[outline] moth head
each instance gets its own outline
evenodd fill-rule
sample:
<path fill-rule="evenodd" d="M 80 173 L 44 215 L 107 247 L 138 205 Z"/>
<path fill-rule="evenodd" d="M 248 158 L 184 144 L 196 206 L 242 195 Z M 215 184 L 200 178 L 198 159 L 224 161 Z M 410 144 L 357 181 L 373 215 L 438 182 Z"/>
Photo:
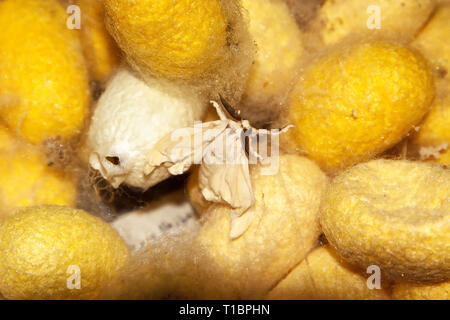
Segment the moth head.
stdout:
<path fill-rule="evenodd" d="M 230 118 L 236 121 L 241 121 L 242 119 L 242 117 L 240 115 L 240 111 L 231 106 L 223 97 L 219 94 L 220 101 L 223 108 L 226 112 Z"/>
<path fill-rule="evenodd" d="M 222 110 L 224 111 L 227 116 L 227 118 L 231 119 L 237 122 L 247 120 L 251 125 L 253 127 L 257 129 L 268 129 L 272 126 L 272 121 L 256 121 L 256 122 L 252 120 L 243 118 L 242 114 L 240 109 L 237 109 L 230 104 L 219 94 L 219 99 L 221 103 Z"/>
<path fill-rule="evenodd" d="M 170 177 L 170 175 L 165 167 L 157 168 L 149 174 L 145 174 L 145 161 L 140 161 L 136 158 L 128 158 L 126 154 L 121 156 L 113 153 L 107 153 L 107 155 L 101 155 L 97 152 L 93 152 L 90 157 L 89 161 L 92 168 L 100 172 L 104 179 L 106 179 L 114 188 L 118 188 L 122 184 L 145 190 Z"/>
<path fill-rule="evenodd" d="M 88 147 L 90 152 L 89 164 L 92 168 L 100 172 L 101 176 L 111 184 L 114 188 L 118 188 L 122 184 L 126 184 L 130 186 L 145 189 L 147 186 L 147 182 L 143 172 L 146 156 L 152 141 L 148 131 L 141 121 L 137 121 L 144 117 L 138 117 L 138 120 L 120 118 L 120 121 L 113 122 L 109 125 L 103 123 L 102 128 L 99 129 L 95 120 L 89 133 Z"/>
<path fill-rule="evenodd" d="M 96 152 L 94 152 L 90 155 L 89 162 L 92 168 L 100 172 L 103 177 L 104 178 L 111 183 L 114 188 L 118 188 L 126 179 L 129 173 L 129 171 L 124 164 L 119 155 L 112 154 L 103 156 Z"/>

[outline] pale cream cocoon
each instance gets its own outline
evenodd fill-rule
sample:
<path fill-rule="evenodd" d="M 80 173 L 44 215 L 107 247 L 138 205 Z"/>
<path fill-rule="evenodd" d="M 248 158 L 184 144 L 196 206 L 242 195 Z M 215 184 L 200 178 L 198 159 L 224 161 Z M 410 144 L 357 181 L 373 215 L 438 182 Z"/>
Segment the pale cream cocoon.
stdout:
<path fill-rule="evenodd" d="M 122 183 L 139 188 L 146 189 L 168 178 L 170 175 L 164 167 L 158 168 L 147 175 L 144 172 L 148 154 L 156 143 L 164 136 L 176 129 L 192 126 L 195 120 L 201 119 L 207 105 L 206 101 L 193 90 L 161 80 L 148 81 L 144 82 L 127 69 L 121 69 L 111 80 L 99 101 L 92 118 L 88 134 L 88 146 L 90 150 L 89 164 L 116 188 Z"/>

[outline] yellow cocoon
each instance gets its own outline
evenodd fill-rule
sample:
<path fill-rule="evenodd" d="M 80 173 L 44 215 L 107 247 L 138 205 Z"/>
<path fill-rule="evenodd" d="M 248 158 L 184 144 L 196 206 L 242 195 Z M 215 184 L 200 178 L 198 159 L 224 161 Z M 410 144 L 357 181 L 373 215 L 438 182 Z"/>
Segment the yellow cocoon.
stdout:
<path fill-rule="evenodd" d="M 202 97 L 191 90 L 178 84 L 169 83 L 161 79 L 144 82 L 129 70 L 121 69 L 114 75 L 100 99 L 94 112 L 89 129 L 87 144 L 90 151 L 90 165 L 97 170 L 116 188 L 122 183 L 141 188 L 146 189 L 168 178 L 170 174 L 165 167 L 158 168 L 149 175 L 144 174 L 148 161 L 148 155 L 157 142 L 163 137 L 176 129 L 193 126 L 194 121 L 202 119 L 207 104 Z"/>
<path fill-rule="evenodd" d="M 417 33 L 427 21 L 429 17 L 436 5 L 436 0 L 327 0 L 319 11 L 316 23 L 323 42 L 327 45 L 334 44 L 351 35 L 376 38 L 391 39 L 412 40 Z M 379 16 L 379 29 L 376 23 Z"/>
<path fill-rule="evenodd" d="M 400 300 L 450 300 L 450 281 L 434 284 L 426 284 L 402 283 L 397 284 L 393 286 L 393 291 L 392 293 L 393 299 Z"/>
<path fill-rule="evenodd" d="M 261 297 L 294 266 L 301 261 L 316 243 L 321 232 L 318 221 L 318 210 L 322 196 L 327 184 L 327 178 L 313 162 L 303 157 L 292 155 L 279 155 L 279 171 L 274 175 L 263 175 L 261 166 L 251 166 L 251 177 L 256 201 L 254 209 L 255 215 L 249 228 L 241 237 L 231 241 L 229 236 L 231 225 L 230 219 L 231 207 L 223 205 L 212 205 L 203 216 L 203 225 L 196 239 L 204 255 L 210 270 L 214 270 L 210 279 L 205 275 L 202 283 L 193 288 L 195 298 L 224 298 L 250 298 Z"/>
<path fill-rule="evenodd" d="M 418 133 L 414 137 L 413 142 L 418 145 L 426 149 L 435 148 L 436 152 L 435 157 L 432 159 L 439 161 L 443 156 L 445 164 L 445 153 L 450 150 L 450 94 L 448 97 L 436 100 L 431 111 L 427 116 L 423 122 Z M 443 154 L 438 155 L 439 151 Z"/>
<path fill-rule="evenodd" d="M 17 146 L 18 148 L 0 151 L 0 217 L 4 217 L 12 214 L 17 207 L 21 207 L 46 204 L 74 206 L 77 198 L 77 192 L 76 179 L 69 173 L 65 173 L 48 165 L 44 156 L 34 149 Z"/>
<path fill-rule="evenodd" d="M 122 50 L 126 53 L 129 60 L 145 73 L 150 73 L 172 78 L 191 78 L 204 72 L 213 64 L 217 63 L 226 45 L 227 39 L 227 16 L 221 0 L 162 0 L 158 1 L 148 0 L 135 1 L 131 0 L 104 0 L 109 28 Z"/>
<path fill-rule="evenodd" d="M 102 82 L 105 81 L 112 75 L 119 63 L 119 51 L 113 39 L 107 31 L 104 21 L 105 16 L 103 0 L 78 0 L 78 4 L 81 10 L 82 17 L 81 24 L 81 39 L 84 53 L 90 74 L 92 79 Z"/>
<path fill-rule="evenodd" d="M 384 300 L 389 299 L 389 291 L 381 285 L 381 289 L 369 289 L 367 283 L 370 274 L 365 275 L 342 261 L 329 245 L 325 245 L 316 249 L 312 252 L 281 281 L 275 288 L 271 290 L 266 299 L 273 300 L 320 300 L 324 299 L 329 300 Z"/>
<path fill-rule="evenodd" d="M 449 97 L 445 99 L 441 99 L 436 102 L 433 107 L 431 111 L 427 116 L 423 122 L 421 126 L 420 130 L 416 136 L 414 141 L 419 144 L 424 145 L 438 145 L 446 142 L 450 144 L 450 94 Z"/>
<path fill-rule="evenodd" d="M 450 70 L 450 44 L 448 40 L 450 37 L 450 3 L 449 3 L 438 8 L 425 27 L 418 35 L 412 44 L 415 47 L 428 59 L 436 71 L 438 80 L 444 78 L 448 81 L 445 85 L 444 91 L 448 91 L 450 88 L 449 76 Z"/>
<path fill-rule="evenodd" d="M 243 93 L 253 58 L 255 48 L 248 31 L 247 23 L 243 16 L 240 0 L 141 0 L 104 0 L 105 6 L 107 27 L 124 53 L 130 65 L 140 73 L 144 80 L 152 82 L 154 78 L 165 78 L 185 84 L 186 82 L 207 93 L 210 99 L 217 100 L 219 94 L 232 105 L 237 105 Z"/>
<path fill-rule="evenodd" d="M 447 281 L 450 277 L 450 252 L 447 247 L 450 242 L 450 171 L 438 165 L 421 162 L 414 162 L 399 160 L 375 160 L 351 168 L 337 176 L 333 181 L 324 199 L 321 209 L 321 223 L 323 231 L 329 242 L 347 262 L 365 269 L 372 264 L 381 267 L 383 277 L 399 280 L 416 281 Z"/>
<path fill-rule="evenodd" d="M 248 12 L 250 33 L 257 46 L 257 52 L 250 73 L 246 89 L 244 93 L 242 110 L 244 118 L 267 118 L 271 114 L 277 115 L 277 109 L 284 100 L 296 76 L 304 49 L 302 41 L 303 36 L 298 27 L 285 2 L 280 0 L 243 0 L 243 6 Z"/>
<path fill-rule="evenodd" d="M 46 158 L 39 149 L 30 146 L 11 134 L 9 129 L 0 124 L 0 220 L 12 214 L 17 207 L 47 204 L 67 205 L 74 206 L 77 199 L 77 186 L 75 177 L 69 173 L 65 173 L 58 169 L 50 166 Z"/>
<path fill-rule="evenodd" d="M 288 148 L 304 152 L 328 171 L 335 171 L 355 163 L 367 160 L 389 148 L 402 139 L 414 126 L 418 125 L 424 116 L 430 109 L 434 94 L 434 86 L 432 76 L 427 64 L 423 57 L 404 46 L 381 42 L 369 42 L 339 49 L 316 61 L 304 71 L 290 97 L 287 123 L 296 126 L 280 138 Z"/>
<path fill-rule="evenodd" d="M 65 140 L 73 138 L 81 132 L 90 101 L 90 96 L 87 73 L 79 39 L 75 30 L 69 30 L 66 25 L 68 16 L 58 1 L 54 0 L 43 1 L 35 0 L 6 0 L 0 2 L 0 45 L 1 49 L 0 54 L 0 115 L 6 123 L 13 131 L 33 144 L 39 144 L 48 139 L 59 137 Z"/>
<path fill-rule="evenodd" d="M 116 232 L 106 222 L 83 211 L 61 206 L 40 206 L 24 208 L 0 224 L 0 292 L 8 299 L 93 299 L 98 298 L 102 286 L 113 277 L 116 272 L 125 264 L 128 258 L 128 250 L 125 244 Z M 80 277 L 81 285 L 79 289 L 74 288 L 69 285 L 76 285 L 77 270 Z"/>

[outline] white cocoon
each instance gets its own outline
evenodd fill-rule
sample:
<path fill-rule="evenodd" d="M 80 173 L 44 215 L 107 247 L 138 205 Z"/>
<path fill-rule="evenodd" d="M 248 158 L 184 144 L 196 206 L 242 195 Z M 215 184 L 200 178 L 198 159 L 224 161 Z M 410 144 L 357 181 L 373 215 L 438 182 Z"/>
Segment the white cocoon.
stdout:
<path fill-rule="evenodd" d="M 143 174 L 148 154 L 156 143 L 164 136 L 176 129 L 191 126 L 197 120 L 201 119 L 206 108 L 205 100 L 194 91 L 176 84 L 169 83 L 163 80 L 143 81 L 130 71 L 123 68 L 113 77 L 99 101 L 92 118 L 88 134 L 88 146 L 90 150 L 89 164 L 116 188 L 122 183 L 139 188 L 146 189 L 168 178 L 170 175 L 164 167 L 158 168 L 148 175 Z"/>

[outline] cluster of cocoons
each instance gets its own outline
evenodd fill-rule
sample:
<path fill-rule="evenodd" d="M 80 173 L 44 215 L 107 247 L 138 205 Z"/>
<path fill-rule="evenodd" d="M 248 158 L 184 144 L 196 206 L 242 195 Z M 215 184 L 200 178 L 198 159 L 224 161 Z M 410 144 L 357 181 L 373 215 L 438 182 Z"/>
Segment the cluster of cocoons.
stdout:
<path fill-rule="evenodd" d="M 273 0 L 242 1 L 250 35 L 256 46 L 256 51 L 239 108 L 245 117 L 261 120 L 259 113 L 268 115 L 269 121 L 285 107 L 285 117 L 275 124 L 296 126 L 281 137 L 284 149 L 290 153 L 280 155 L 280 172 L 271 176 L 261 175 L 260 166 L 250 166 L 251 183 L 255 194 L 254 219 L 245 233 L 233 240 L 229 239 L 231 206 L 206 201 L 199 187 L 198 168 L 194 169 L 187 184 L 187 193 L 200 218 L 199 229 L 151 243 L 131 260 L 103 292 L 108 298 L 258 298 L 279 299 L 444 299 L 448 297 L 449 266 L 448 262 L 449 198 L 449 172 L 445 167 L 431 163 L 402 160 L 372 160 L 410 135 L 419 146 L 434 146 L 448 142 L 446 104 L 440 84 L 436 93 L 435 82 L 445 65 L 445 53 L 434 49 L 445 30 L 444 6 L 433 14 L 437 1 L 406 1 L 392 3 L 387 1 L 324 1 L 311 25 L 311 30 L 329 49 L 312 58 L 307 56 L 303 31 L 298 27 L 285 2 Z M 173 7 L 163 1 L 153 8 L 147 6 L 136 12 L 130 1 L 106 1 L 108 26 L 130 63 L 144 81 L 141 85 L 153 89 L 156 82 L 184 80 L 188 83 L 197 83 L 209 78 L 205 74 L 219 74 L 217 67 L 226 60 L 233 28 L 223 28 L 234 16 L 223 1 L 190 2 L 197 11 L 196 18 L 179 12 L 187 3 L 181 0 Z M 135 142 L 120 142 L 136 121 L 116 125 L 114 112 L 106 112 L 108 119 L 101 125 L 113 131 L 92 130 L 98 132 L 94 149 L 105 146 L 98 159 L 124 159 L 124 169 L 128 159 L 144 150 L 134 146 L 119 154 L 119 150 Z M 380 6 L 382 30 L 368 30 L 366 8 L 371 5 Z M 381 289 L 370 290 L 367 285 L 367 267 L 372 265 L 381 267 Z M 138 180 L 114 165 L 111 172 L 119 172 L 116 186 L 121 182 L 146 188 L 140 168 Z M 330 243 L 316 248 L 321 231 Z M 182 49 L 196 38 L 193 50 Z M 99 142 L 108 135 L 115 138 L 109 143 Z M 153 25 L 160 22 L 158 27 L 142 30 L 143 25 Z M 193 26 L 188 31 L 180 27 L 188 22 Z M 111 94 L 110 105 L 121 100 Z M 331 175 L 331 184 L 319 167 Z M 212 113 L 205 117 L 211 121 L 217 119 Z M 147 147 L 154 145 L 154 140 L 146 140 Z M 114 90 L 124 97 L 118 85 Z M 411 46 L 405 44 L 418 36 Z M 170 17 L 179 24 L 168 23 Z M 146 33 L 153 33 L 149 42 Z M 171 46 L 176 38 L 178 46 Z"/>
<path fill-rule="evenodd" d="M 241 237 L 230 241 L 229 232 L 231 227 L 230 218 L 231 207 L 219 204 L 210 206 L 201 216 L 199 230 L 176 239 L 164 239 L 163 243 L 150 243 L 147 248 L 148 252 L 135 257 L 108 289 L 109 294 L 116 298 L 126 296 L 137 298 L 158 298 L 170 296 L 171 298 L 208 299 L 264 298 L 268 291 L 316 245 L 320 234 L 319 219 L 319 207 L 328 182 L 327 178 L 317 165 L 310 160 L 296 155 L 280 155 L 279 172 L 275 175 L 263 175 L 261 165 L 251 166 L 251 177 L 256 199 L 255 218 L 249 229 Z"/>
<path fill-rule="evenodd" d="M 354 166 L 335 177 L 327 188 L 325 175 L 312 162 L 303 157 L 280 155 L 280 172 L 272 183 L 273 176 L 259 176 L 257 166 L 251 169 L 252 183 L 255 189 L 257 219 L 246 233 L 232 242 L 228 237 L 230 208 L 222 205 L 209 204 L 199 197 L 195 175 L 189 180 L 188 189 L 191 201 L 201 216 L 202 224 L 198 232 L 167 243 L 149 245 L 145 254 L 137 256 L 108 290 L 115 297 L 154 298 L 241 298 L 298 299 L 448 299 L 448 239 L 450 204 L 449 171 L 441 166 L 427 163 L 402 160 L 376 160 Z M 330 243 L 308 253 L 314 246 L 312 240 L 318 237 L 312 203 L 321 204 L 318 213 L 322 230 Z M 368 267 L 374 265 L 381 268 L 381 288 L 368 289 Z M 321 200 L 315 199 L 321 190 L 326 190 Z M 217 287 L 217 282 L 226 285 Z"/>
<path fill-rule="evenodd" d="M 450 2 L 446 0 L 329 0 L 321 1 L 265 0 L 0 0 L 0 231 L 0 296 L 9 299 L 298 299 L 450 299 L 450 93 Z M 217 112 L 209 106 L 210 100 L 222 103 L 225 113 L 235 120 L 247 120 L 257 128 L 293 126 L 282 133 L 278 172 L 266 176 L 262 163 L 248 165 L 254 203 L 242 217 L 250 217 L 245 233 L 230 238 L 235 208 L 225 203 L 206 201 L 199 183 L 200 165 L 191 169 L 185 189 L 174 190 L 136 210 L 142 203 L 133 197 L 171 178 L 167 163 L 149 171 L 149 160 L 162 138 L 178 129 L 192 127 L 196 120 L 218 121 Z M 135 209 L 117 213 L 112 204 L 98 195 L 100 205 L 90 213 L 81 209 L 81 195 L 94 193 L 96 187 L 79 182 L 93 168 L 98 183 L 127 191 Z M 81 8 L 81 30 L 69 29 L 67 6 L 74 4 Z M 381 287 L 373 290 L 368 284 L 370 266 L 380 267 Z M 69 165 L 62 168 L 51 160 L 69 150 Z M 376 24 L 379 8 L 381 28 L 368 28 L 368 22 Z M 91 213 L 115 220 L 108 223 Z M 48 145 L 58 146 L 49 154 Z M 309 7 L 308 14 L 297 11 Z M 403 145 L 408 151 L 397 153 Z"/>

